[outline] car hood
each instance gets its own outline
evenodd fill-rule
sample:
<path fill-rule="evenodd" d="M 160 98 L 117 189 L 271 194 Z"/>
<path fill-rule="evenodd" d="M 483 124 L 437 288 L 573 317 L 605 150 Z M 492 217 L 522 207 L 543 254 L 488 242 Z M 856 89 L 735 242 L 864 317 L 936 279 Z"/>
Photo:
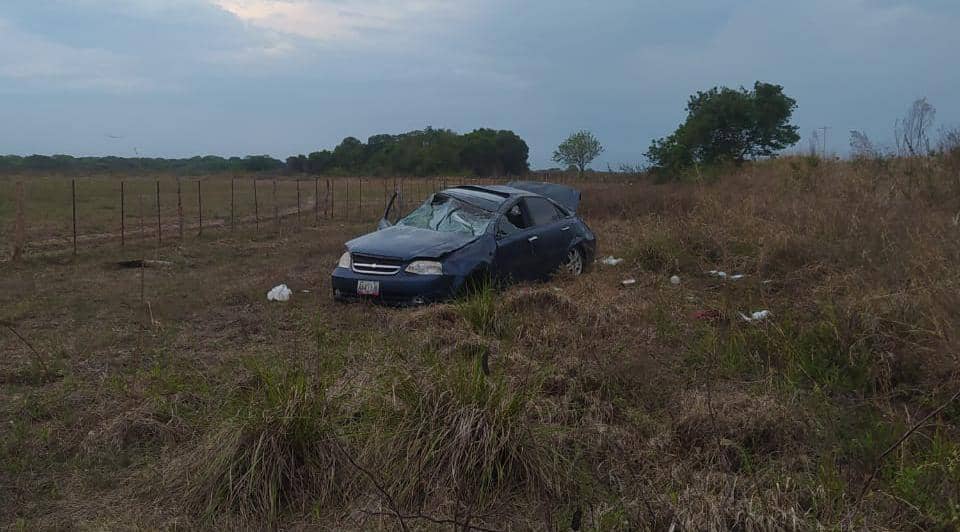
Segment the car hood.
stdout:
<path fill-rule="evenodd" d="M 398 225 L 367 234 L 347 242 L 346 247 L 350 252 L 386 258 L 393 258 L 403 260 L 409 260 L 417 258 L 438 258 L 443 255 L 461 248 L 479 238 L 468 234 L 449 232 L 442 232 L 406 226 Z"/>

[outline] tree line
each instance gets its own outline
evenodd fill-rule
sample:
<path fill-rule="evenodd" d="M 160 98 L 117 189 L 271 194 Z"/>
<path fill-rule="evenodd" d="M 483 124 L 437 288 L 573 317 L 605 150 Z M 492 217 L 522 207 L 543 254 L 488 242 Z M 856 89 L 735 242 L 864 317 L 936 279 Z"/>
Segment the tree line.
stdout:
<path fill-rule="evenodd" d="M 225 173 L 236 173 L 281 172 L 286 169 L 284 162 L 267 155 L 254 155 L 243 157 L 200 156 L 176 159 L 137 157 L 126 158 L 113 156 L 99 157 L 76 157 L 68 155 L 32 155 L 28 156 L 8 155 L 0 155 L 0 174 L 35 173 L 60 174 L 111 174 L 126 175 L 142 173 L 163 173 L 183 175 L 199 175 Z"/>
<path fill-rule="evenodd" d="M 497 176 L 522 175 L 529 171 L 529 149 L 527 143 L 512 131 L 487 129 L 478 129 L 466 134 L 459 134 L 451 130 L 428 128 L 395 135 L 385 134 L 371 136 L 365 143 L 354 137 L 347 137 L 332 150 L 323 150 L 304 155 L 291 156 L 285 161 L 289 172 L 322 175 L 401 175 L 424 176 L 447 174 L 472 174 L 480 176 Z"/>
<path fill-rule="evenodd" d="M 276 173 L 323 175 L 423 176 L 442 175 L 514 176 L 526 174 L 529 170 L 527 143 L 512 131 L 481 128 L 465 134 L 459 134 L 453 130 L 429 128 L 398 134 L 380 134 L 372 136 L 365 143 L 354 137 L 348 137 L 331 150 L 319 150 L 306 155 L 292 156 L 283 161 L 264 154 L 239 157 L 200 156 L 178 159 L 135 157 L 76 157 L 68 155 L 0 156 L 0 173 L 107 174 L 172 173 L 180 175 L 199 175 L 223 173 Z"/>

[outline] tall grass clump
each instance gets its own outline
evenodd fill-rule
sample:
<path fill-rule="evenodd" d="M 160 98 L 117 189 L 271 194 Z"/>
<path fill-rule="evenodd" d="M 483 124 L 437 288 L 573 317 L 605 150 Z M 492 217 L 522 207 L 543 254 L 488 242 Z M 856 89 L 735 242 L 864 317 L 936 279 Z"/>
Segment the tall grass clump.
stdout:
<path fill-rule="evenodd" d="M 531 390 L 511 386 L 503 377 L 486 377 L 476 361 L 437 361 L 431 371 L 418 375 L 408 374 L 393 385 L 396 403 L 379 408 L 381 441 L 373 450 L 380 458 L 385 477 L 389 479 L 389 490 L 402 504 L 417 506 L 487 508 L 498 501 L 508 502 L 515 497 L 537 501 L 545 501 L 561 495 L 569 479 L 570 463 L 560 445 L 557 429 L 540 422 L 530 402 L 534 399 Z"/>
<path fill-rule="evenodd" d="M 455 303 L 456 312 L 465 320 L 476 333 L 482 335 L 499 336 L 503 330 L 504 326 L 502 315 L 498 312 L 496 292 L 490 282 L 479 282 L 470 287 Z"/>
<path fill-rule="evenodd" d="M 245 520 L 252 519 L 273 522 L 288 510 L 314 505 L 322 508 L 336 501 L 349 491 L 348 475 L 349 467 L 335 433 L 338 415 L 335 403 L 324 396 L 324 390 L 315 388 L 302 371 L 281 368 L 257 367 L 250 382 L 239 390 L 224 409 L 226 418 L 212 428 L 193 449 L 171 463 L 162 488 L 168 496 L 179 499 L 192 514 L 211 519 L 226 513 Z"/>

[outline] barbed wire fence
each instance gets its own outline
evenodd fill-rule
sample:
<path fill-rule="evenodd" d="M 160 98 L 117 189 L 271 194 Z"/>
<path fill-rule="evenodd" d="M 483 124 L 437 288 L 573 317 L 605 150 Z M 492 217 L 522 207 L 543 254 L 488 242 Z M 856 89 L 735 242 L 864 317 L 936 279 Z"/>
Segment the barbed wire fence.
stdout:
<path fill-rule="evenodd" d="M 398 195 L 395 208 L 405 213 L 439 190 L 462 184 L 505 184 L 513 178 L 431 177 L 327 177 L 305 175 L 284 177 L 139 177 L 25 178 L 0 180 L 0 233 L 9 244 L 0 248 L 0 260 L 15 262 L 32 255 L 72 253 L 76 255 L 87 250 L 109 248 L 141 251 L 147 247 L 160 248 L 214 235 L 237 234 L 283 236 L 285 231 L 297 231 L 309 226 L 317 227 L 330 222 L 374 222 L 382 216 L 394 192 Z M 574 178 L 561 174 L 541 175 L 537 179 L 570 183 Z"/>

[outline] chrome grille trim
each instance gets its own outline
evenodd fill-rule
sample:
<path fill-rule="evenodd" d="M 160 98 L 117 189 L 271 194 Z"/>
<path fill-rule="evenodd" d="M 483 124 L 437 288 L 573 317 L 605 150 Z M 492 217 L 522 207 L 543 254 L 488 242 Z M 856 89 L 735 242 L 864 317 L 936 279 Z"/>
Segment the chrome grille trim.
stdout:
<path fill-rule="evenodd" d="M 352 265 L 352 270 L 357 273 L 388 276 L 396 274 L 400 272 L 402 266 L 392 265 L 388 265 L 373 263 L 360 263 L 354 262 Z"/>

